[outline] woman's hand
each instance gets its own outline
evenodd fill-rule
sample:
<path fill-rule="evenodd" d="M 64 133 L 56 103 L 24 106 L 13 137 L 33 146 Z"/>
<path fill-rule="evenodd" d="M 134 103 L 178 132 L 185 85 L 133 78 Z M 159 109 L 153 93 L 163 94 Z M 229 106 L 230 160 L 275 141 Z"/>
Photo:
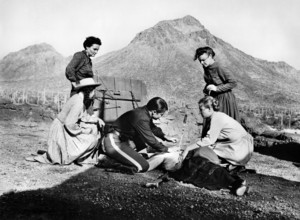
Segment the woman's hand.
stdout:
<path fill-rule="evenodd" d="M 217 87 L 215 85 L 211 84 L 207 86 L 206 89 L 210 91 L 217 91 Z"/>
<path fill-rule="evenodd" d="M 194 150 L 195 149 L 199 148 L 199 147 L 196 143 L 191 145 L 190 145 L 186 147 L 184 151 L 183 150 L 182 155 L 183 161 L 189 152 L 190 151 Z"/>
<path fill-rule="evenodd" d="M 82 128 L 82 133 L 85 134 L 91 134 L 92 132 L 92 128 Z"/>
<path fill-rule="evenodd" d="M 209 137 L 205 137 L 203 138 L 196 143 L 201 147 L 209 146 L 213 144 L 211 141 Z"/>
<path fill-rule="evenodd" d="M 98 121 L 98 123 L 100 127 L 104 127 L 105 126 L 105 122 L 103 120 L 99 118 Z"/>
<path fill-rule="evenodd" d="M 72 85 L 75 89 L 77 85 L 76 82 L 71 82 Z"/>

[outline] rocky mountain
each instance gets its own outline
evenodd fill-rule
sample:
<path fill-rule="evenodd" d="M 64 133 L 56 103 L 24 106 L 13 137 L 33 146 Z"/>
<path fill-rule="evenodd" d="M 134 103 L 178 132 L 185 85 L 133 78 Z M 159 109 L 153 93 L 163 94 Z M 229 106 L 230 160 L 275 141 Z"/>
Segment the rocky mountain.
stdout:
<path fill-rule="evenodd" d="M 17 52 L 13 52 L 4 57 L 0 62 L 0 83 L 7 87 L 7 84 L 9 87 L 26 88 L 37 88 L 35 89 L 47 88 L 55 86 L 64 76 L 64 71 L 68 61 L 71 58 L 65 58 L 54 49 L 51 45 L 44 43 L 39 44 L 27 47 Z"/>
<path fill-rule="evenodd" d="M 300 90 L 298 86 L 300 82 L 300 72 L 284 62 L 271 62 L 255 58 L 241 51 L 230 44 L 213 35 L 197 20 L 190 15 L 179 19 L 162 21 L 154 26 L 139 33 L 134 38 L 126 47 L 99 57 L 93 60 L 95 73 L 100 76 L 128 77 L 145 81 L 149 96 L 159 95 L 168 99 L 195 101 L 202 97 L 202 90 L 204 86 L 203 69 L 199 62 L 193 60 L 194 53 L 197 48 L 203 46 L 210 46 L 216 51 L 216 60 L 226 65 L 238 82 L 238 86 L 234 91 L 240 103 L 265 103 L 282 105 L 296 103 L 300 104 Z M 4 79 L 12 85 L 12 81 L 38 78 L 45 81 L 47 77 L 51 76 L 51 83 L 44 86 L 62 89 L 69 85 L 64 75 L 64 71 L 67 61 L 49 45 L 43 44 L 33 46 L 7 56 L 0 62 L 0 79 Z"/>
<path fill-rule="evenodd" d="M 300 80 L 300 72 L 283 62 L 270 62 L 252 57 L 234 47 L 228 43 L 210 33 L 200 22 L 191 16 L 187 16 L 180 19 L 165 21 L 160 22 L 153 27 L 138 33 L 128 46 L 116 52 L 99 57 L 95 63 L 95 67 L 100 75 L 126 76 L 145 80 L 152 95 L 161 95 L 172 98 L 189 99 L 195 100 L 202 96 L 202 90 L 204 86 L 203 75 L 203 69 L 198 61 L 193 61 L 194 52 L 198 47 L 205 46 L 210 46 L 216 51 L 216 60 L 224 64 L 232 73 L 238 82 L 238 87 L 234 91 L 240 102 L 249 102 L 258 103 L 265 101 L 272 103 L 279 104 L 299 102 L 300 99 L 294 95 L 300 92 L 298 87 Z"/>

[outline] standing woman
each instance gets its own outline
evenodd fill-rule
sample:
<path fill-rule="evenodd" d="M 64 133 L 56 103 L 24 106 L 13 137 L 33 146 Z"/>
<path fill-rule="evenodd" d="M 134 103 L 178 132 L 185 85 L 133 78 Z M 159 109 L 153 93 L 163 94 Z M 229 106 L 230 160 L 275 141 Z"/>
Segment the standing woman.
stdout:
<path fill-rule="evenodd" d="M 219 111 L 225 113 L 239 122 L 240 120 L 235 96 L 232 92 L 232 89 L 238 85 L 235 80 L 227 69 L 223 67 L 214 59 L 215 53 L 212 48 L 208 47 L 199 47 L 195 53 L 194 60 L 198 60 L 202 65 L 204 69 L 204 79 L 206 83 L 204 90 L 203 89 L 204 94 L 209 95 L 217 99 L 219 103 Z"/>
<path fill-rule="evenodd" d="M 98 52 L 101 45 L 101 41 L 100 39 L 96 37 L 91 36 L 86 38 L 86 39 L 83 43 L 84 50 L 79 52 L 76 52 L 73 57 L 69 64 L 67 65 L 65 74 L 66 74 L 67 79 L 71 81 L 71 96 L 72 96 L 77 93 L 76 92 L 74 88 L 76 84 L 78 84 L 81 79 L 88 78 L 92 78 L 94 75 L 92 68 L 92 64 L 91 57 L 94 57 Z"/>
<path fill-rule="evenodd" d="M 86 111 L 94 95 L 94 89 L 100 85 L 93 80 L 93 78 L 87 78 L 80 80 L 78 86 L 73 89 L 77 92 L 66 103 L 61 111 L 54 120 L 50 128 L 48 139 L 48 149 L 46 153 L 34 157 L 26 158 L 26 160 L 52 164 L 67 165 L 73 163 L 79 163 L 90 157 L 98 141 L 99 137 L 98 127 L 104 126 L 104 122 L 101 119 L 94 116 L 90 116 Z"/>

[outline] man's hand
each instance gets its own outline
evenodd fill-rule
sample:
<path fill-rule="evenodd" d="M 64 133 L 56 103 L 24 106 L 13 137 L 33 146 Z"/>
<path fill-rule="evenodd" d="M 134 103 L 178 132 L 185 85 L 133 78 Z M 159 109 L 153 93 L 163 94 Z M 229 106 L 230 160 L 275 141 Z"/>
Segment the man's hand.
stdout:
<path fill-rule="evenodd" d="M 178 142 L 178 139 L 174 137 L 171 137 L 165 136 L 165 140 L 169 142 L 176 143 Z"/>

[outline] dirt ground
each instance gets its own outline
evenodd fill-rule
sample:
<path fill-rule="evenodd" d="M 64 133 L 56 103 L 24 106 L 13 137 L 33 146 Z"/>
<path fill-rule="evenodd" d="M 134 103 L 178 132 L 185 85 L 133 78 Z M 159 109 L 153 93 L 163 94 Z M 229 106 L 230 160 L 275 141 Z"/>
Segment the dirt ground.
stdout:
<path fill-rule="evenodd" d="M 106 171 L 91 164 L 63 166 L 44 165 L 25 161 L 25 157 L 40 150 L 47 150 L 46 141 L 52 115 L 44 111 L 36 112 L 30 106 L 31 112 L 20 107 L 0 109 L 0 152 L 1 156 L 0 165 L 0 219 L 300 219 L 300 170 L 293 162 L 300 162 L 300 145 L 295 143 L 290 146 L 278 146 L 278 149 L 265 148 L 257 149 L 247 167 L 256 170 L 258 174 L 241 174 L 242 178 L 246 179 L 251 188 L 250 193 L 242 197 L 238 197 L 231 194 L 226 190 L 212 191 L 171 180 L 162 184 L 157 188 L 150 189 L 142 186 L 148 182 L 155 182 L 163 172 L 158 170 L 139 174 L 131 175 Z M 174 127 L 171 133 L 183 133 L 185 137 L 184 143 L 195 137 L 196 132 L 190 133 L 191 127 L 174 123 L 174 118 L 171 117 L 166 124 Z M 184 112 L 177 113 L 182 116 Z M 191 118 L 187 120 L 195 120 Z"/>

